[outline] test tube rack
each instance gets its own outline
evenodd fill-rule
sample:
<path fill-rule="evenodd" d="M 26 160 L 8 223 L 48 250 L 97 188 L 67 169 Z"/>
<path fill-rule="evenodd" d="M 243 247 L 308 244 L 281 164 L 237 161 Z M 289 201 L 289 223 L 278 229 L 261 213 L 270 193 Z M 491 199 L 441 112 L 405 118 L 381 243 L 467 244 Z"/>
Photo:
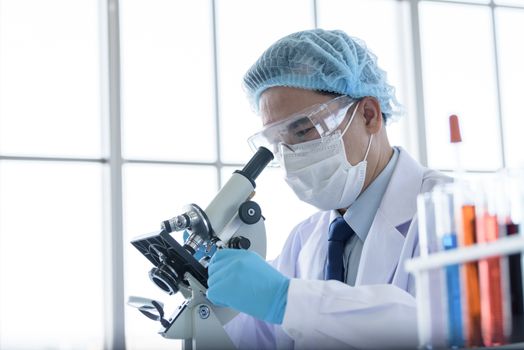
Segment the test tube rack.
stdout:
<path fill-rule="evenodd" d="M 450 265 L 461 264 L 496 256 L 504 256 L 519 253 L 524 253 L 524 235 L 518 235 L 502 237 L 495 241 L 484 243 L 477 243 L 473 245 L 452 250 L 437 252 L 430 255 L 417 257 L 406 261 L 405 266 L 406 271 L 412 274 L 415 278 L 415 283 L 417 294 L 417 315 L 419 346 L 423 349 L 431 340 L 430 328 L 425 323 L 430 312 L 428 306 L 424 301 L 429 300 L 429 290 L 427 289 L 429 276 L 429 271 L 445 267 Z"/>

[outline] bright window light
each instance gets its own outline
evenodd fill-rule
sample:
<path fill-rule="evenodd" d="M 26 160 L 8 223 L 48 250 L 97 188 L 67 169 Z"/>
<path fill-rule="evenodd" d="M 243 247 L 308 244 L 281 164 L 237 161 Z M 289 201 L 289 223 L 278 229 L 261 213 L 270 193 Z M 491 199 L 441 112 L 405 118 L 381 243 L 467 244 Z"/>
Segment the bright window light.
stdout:
<path fill-rule="evenodd" d="M 0 160 L 0 234 L 0 349 L 102 349 L 104 319 L 103 312 L 103 277 L 104 273 L 102 207 L 102 164 L 43 162 L 21 162 Z"/>
<path fill-rule="evenodd" d="M 388 0 L 317 0 L 318 24 L 320 28 L 344 30 L 348 35 L 356 37 L 364 41 L 369 49 L 378 57 L 378 65 L 387 72 L 388 82 L 395 87 L 397 98 L 408 114 L 398 121 L 388 125 L 388 136 L 392 144 L 402 146 L 410 150 L 412 146 L 409 141 L 407 124 L 414 114 L 410 109 L 408 89 L 406 76 L 409 66 L 405 63 L 411 59 L 411 53 L 408 49 L 409 45 L 405 43 L 405 22 L 402 3 Z M 380 22 L 380 26 L 375 25 Z"/>
<path fill-rule="evenodd" d="M 487 4 L 491 1 L 489 0 L 441 0 L 441 1 L 458 2 L 466 2 L 474 4 Z"/>
<path fill-rule="evenodd" d="M 210 1 L 198 0 L 180 2 L 168 0 L 154 0 L 150 1 L 123 1 L 121 8 L 122 105 L 123 151 L 125 158 L 154 159 L 168 159 L 202 161 L 214 161 L 216 157 L 216 136 L 214 94 L 212 27 Z"/>
<path fill-rule="evenodd" d="M 97 1 L 79 0 L 2 0 L 0 6 L 0 149 L 3 154 L 20 155 L 94 157 L 101 157 L 100 78 L 100 68 L 98 6 Z"/>
<path fill-rule="evenodd" d="M 490 8 L 483 6 L 475 6 L 427 2 L 421 2 L 420 9 L 421 38 L 426 122 L 426 134 L 430 167 L 448 169 L 453 167 L 454 154 L 449 141 L 449 128 L 448 119 L 451 114 L 457 114 L 460 120 L 464 151 L 463 166 L 470 170 L 496 170 L 502 166 L 500 141 L 493 39 Z M 469 24 L 463 25 L 466 17 Z"/>
<path fill-rule="evenodd" d="M 495 0 L 494 2 L 497 4 L 503 5 L 518 6 L 524 8 L 524 0 Z"/>
<path fill-rule="evenodd" d="M 222 160 L 226 162 L 242 162 L 250 158 L 251 152 L 246 139 L 262 127 L 261 121 L 251 110 L 242 86 L 242 78 L 245 73 L 263 51 L 279 38 L 296 31 L 313 28 L 313 7 L 311 1 L 295 0 L 282 1 L 278 0 L 255 1 L 251 0 L 239 1 L 230 1 L 216 0 L 218 65 L 221 127 L 221 140 Z"/>
<path fill-rule="evenodd" d="M 499 66 L 501 90 L 502 113 L 504 124 L 505 148 L 507 165 L 510 167 L 517 167 L 524 168 L 524 140 L 522 137 L 522 130 L 524 130 L 524 121 L 521 104 L 522 96 L 522 81 L 524 81 L 524 70 L 523 66 L 524 58 L 524 46 L 516 43 L 520 40 L 520 33 L 524 33 L 524 10 L 504 9 L 497 9 L 496 13 L 497 35 L 497 40 L 499 51 Z"/>

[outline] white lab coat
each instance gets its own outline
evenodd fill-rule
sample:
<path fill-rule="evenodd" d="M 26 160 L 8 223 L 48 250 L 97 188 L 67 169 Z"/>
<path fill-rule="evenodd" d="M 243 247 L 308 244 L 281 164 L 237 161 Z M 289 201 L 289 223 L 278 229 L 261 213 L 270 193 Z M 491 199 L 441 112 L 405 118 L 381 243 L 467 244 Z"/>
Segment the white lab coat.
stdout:
<path fill-rule="evenodd" d="M 430 190 L 436 183 L 449 180 L 444 175 L 421 166 L 400 147 L 399 158 L 365 241 L 354 287 L 338 281 L 323 281 L 327 254 L 327 235 L 330 217 L 330 211 L 318 212 L 295 227 L 291 233 L 280 255 L 272 264 L 281 272 L 291 278 L 286 309 L 282 325 L 270 325 L 242 313 L 226 325 L 225 329 L 237 347 L 243 349 L 266 349 L 281 348 L 285 349 L 394 348 L 415 348 L 417 344 L 417 334 L 414 278 L 403 269 L 406 260 L 418 255 L 418 232 L 416 216 L 416 198 L 419 193 Z"/>

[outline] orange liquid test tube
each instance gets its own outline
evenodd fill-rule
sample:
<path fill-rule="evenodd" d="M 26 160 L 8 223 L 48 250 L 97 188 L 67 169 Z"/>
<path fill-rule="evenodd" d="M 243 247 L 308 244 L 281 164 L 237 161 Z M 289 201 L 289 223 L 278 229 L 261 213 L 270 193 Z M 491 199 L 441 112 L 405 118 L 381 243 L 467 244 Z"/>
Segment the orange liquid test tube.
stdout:
<path fill-rule="evenodd" d="M 478 346 L 482 346 L 481 315 L 480 287 L 479 282 L 479 271 L 477 262 L 469 262 L 464 264 L 464 271 L 465 289 L 467 309 L 467 313 L 465 316 L 467 326 L 465 334 L 466 338 L 466 343 L 468 347 Z M 477 239 L 476 236 L 475 205 L 462 205 L 462 241 L 464 246 L 470 246 L 476 243 Z"/>
<path fill-rule="evenodd" d="M 479 261 L 479 273 L 481 304 L 481 315 L 482 335 L 485 346 L 493 346 L 505 344 L 504 327 L 503 301 L 501 267 L 501 257 L 491 257 Z M 477 236 L 479 243 L 489 242 L 497 240 L 499 236 L 499 230 L 497 216 L 486 212 L 481 212 L 477 217 Z"/>

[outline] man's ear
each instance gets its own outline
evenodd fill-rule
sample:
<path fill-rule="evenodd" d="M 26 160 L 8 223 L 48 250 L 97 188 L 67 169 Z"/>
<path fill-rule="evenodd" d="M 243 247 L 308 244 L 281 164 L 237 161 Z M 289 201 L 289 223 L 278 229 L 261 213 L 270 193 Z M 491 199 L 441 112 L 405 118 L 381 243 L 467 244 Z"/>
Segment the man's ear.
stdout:
<path fill-rule="evenodd" d="M 378 100 L 374 97 L 365 97 L 361 100 L 360 107 L 362 111 L 362 114 L 365 120 L 366 129 L 368 130 L 370 134 L 375 134 L 381 129 L 383 121 L 381 109 Z"/>

